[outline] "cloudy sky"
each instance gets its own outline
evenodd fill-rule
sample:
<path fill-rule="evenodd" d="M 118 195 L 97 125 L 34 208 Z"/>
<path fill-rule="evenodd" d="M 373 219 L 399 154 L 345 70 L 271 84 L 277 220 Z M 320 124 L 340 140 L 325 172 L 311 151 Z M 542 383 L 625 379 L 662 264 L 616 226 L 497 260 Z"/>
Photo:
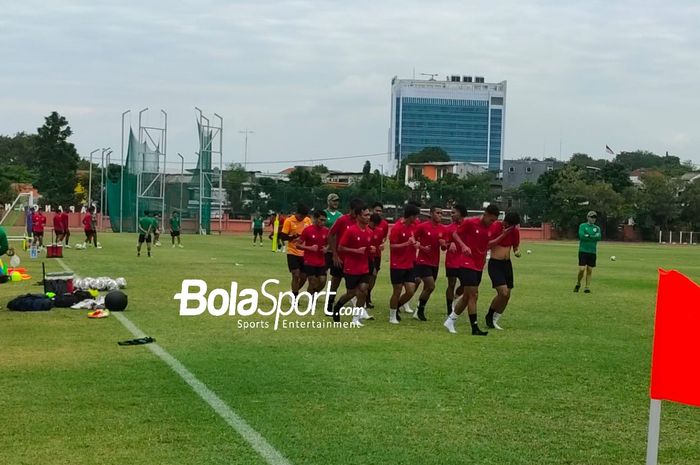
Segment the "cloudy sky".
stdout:
<path fill-rule="evenodd" d="M 194 107 L 224 116 L 224 161 L 242 162 L 244 141 L 239 131 L 250 128 L 249 149 L 249 168 L 277 171 L 294 164 L 269 162 L 386 153 L 390 106 L 390 80 L 395 75 L 405 78 L 421 73 L 481 75 L 489 82 L 508 80 L 505 158 L 556 156 L 580 152 L 603 157 L 606 143 L 616 151 L 640 149 L 671 153 L 700 165 L 700 29 L 700 2 L 694 0 L 638 1 L 495 1 L 304 1 L 144 0 L 140 1 L 0 0 L 0 133 L 33 132 L 52 109 L 66 116 L 74 132 L 73 140 L 82 156 L 99 147 L 119 148 L 121 112 L 150 107 L 144 122 L 157 126 L 161 107 L 169 116 L 168 152 L 171 160 L 180 152 L 193 162 L 197 144 Z M 325 162 L 334 169 L 358 169 L 364 160 L 350 159 Z M 386 156 L 373 156 L 369 160 L 388 169 Z"/>

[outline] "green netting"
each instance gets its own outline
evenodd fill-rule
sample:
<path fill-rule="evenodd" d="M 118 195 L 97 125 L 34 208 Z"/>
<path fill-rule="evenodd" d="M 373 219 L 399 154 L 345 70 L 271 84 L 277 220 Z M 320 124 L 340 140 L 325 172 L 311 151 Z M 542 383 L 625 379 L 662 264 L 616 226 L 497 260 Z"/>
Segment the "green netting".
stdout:
<path fill-rule="evenodd" d="M 212 177 L 211 158 L 212 130 L 203 129 L 198 122 L 199 144 L 199 156 L 197 165 L 194 170 L 187 170 L 192 174 L 192 178 L 188 188 L 190 192 L 190 197 L 193 201 L 188 204 L 189 215 L 199 219 L 199 227 L 209 235 L 211 232 L 211 202 L 212 188 L 211 181 Z"/>
<path fill-rule="evenodd" d="M 120 224 L 124 232 L 136 232 L 136 217 L 137 173 L 139 153 L 138 149 L 139 145 L 138 141 L 130 129 L 126 163 L 122 173 L 120 169 L 112 170 L 108 171 L 107 188 L 107 197 L 111 227 L 113 232 L 120 232 Z"/>
<path fill-rule="evenodd" d="M 182 232 L 196 232 L 200 226 L 208 234 L 210 233 L 212 184 L 211 152 L 212 132 L 199 126 L 200 155 L 195 169 L 189 169 L 184 173 L 172 174 L 159 178 L 163 171 L 159 165 L 162 154 L 158 146 L 152 148 L 146 143 L 141 143 L 130 129 L 128 148 L 122 176 L 120 165 L 110 165 L 106 183 L 108 205 L 112 231 L 119 232 L 121 220 L 123 232 L 137 232 L 137 219 L 148 211 L 161 212 L 162 205 L 160 198 L 152 199 L 143 197 L 160 197 L 161 182 L 165 182 L 163 198 L 165 205 L 164 217 L 160 223 L 167 227 L 168 218 L 173 211 L 180 211 L 182 219 Z"/>

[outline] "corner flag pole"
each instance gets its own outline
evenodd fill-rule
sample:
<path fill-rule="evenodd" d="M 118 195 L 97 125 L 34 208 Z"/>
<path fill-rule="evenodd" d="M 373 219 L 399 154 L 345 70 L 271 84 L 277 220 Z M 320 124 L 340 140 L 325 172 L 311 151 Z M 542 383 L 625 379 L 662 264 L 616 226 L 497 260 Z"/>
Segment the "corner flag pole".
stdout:
<path fill-rule="evenodd" d="M 650 404 L 650 408 L 648 432 L 646 465 L 657 465 L 658 461 L 658 454 L 660 430 L 661 410 L 661 400 L 651 399 Z"/>

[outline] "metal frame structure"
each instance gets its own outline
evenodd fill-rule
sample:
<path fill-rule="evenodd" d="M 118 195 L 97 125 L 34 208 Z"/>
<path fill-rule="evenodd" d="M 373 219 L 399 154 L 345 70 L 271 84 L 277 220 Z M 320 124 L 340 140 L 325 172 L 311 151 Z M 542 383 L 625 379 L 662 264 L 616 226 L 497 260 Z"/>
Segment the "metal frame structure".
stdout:
<path fill-rule="evenodd" d="M 204 150 L 209 150 L 213 159 L 217 153 L 219 157 L 219 165 L 218 173 L 212 168 L 211 170 L 203 170 L 200 163 L 199 178 L 199 197 L 198 230 L 201 235 L 206 229 L 202 224 L 202 206 L 203 200 L 218 200 L 213 196 L 203 196 L 204 187 L 207 183 L 212 191 L 214 187 L 213 179 L 218 174 L 219 210 L 219 234 L 221 234 L 223 227 L 223 139 L 223 118 L 215 112 L 213 116 L 219 120 L 218 126 L 214 123 L 210 123 L 209 118 L 205 117 L 201 109 L 194 107 L 198 114 L 198 130 L 201 131 L 198 135 L 200 143 L 199 157 Z M 202 146 L 202 141 L 201 132 L 207 133 L 211 130 L 211 137 L 206 146 Z"/>
<path fill-rule="evenodd" d="M 121 120 L 121 149 L 120 172 L 120 202 L 119 206 L 120 210 L 119 229 L 119 233 L 123 232 L 123 204 L 124 192 L 123 188 L 124 184 L 124 168 L 125 164 L 124 153 L 124 124 L 126 115 L 130 113 L 132 110 L 127 110 L 122 113 Z"/>
<path fill-rule="evenodd" d="M 148 107 L 139 112 L 139 151 L 150 142 L 157 150 L 158 157 L 156 171 L 147 171 L 147 166 L 143 158 L 144 153 L 139 154 L 142 165 L 137 173 L 136 212 L 135 224 L 138 225 L 139 207 L 140 200 L 160 200 L 161 204 L 161 220 L 165 222 L 165 193 L 166 175 L 167 151 L 167 112 L 161 109 L 160 111 L 163 116 L 163 127 L 148 126 L 144 126 L 142 120 L 142 116 L 144 112 L 148 111 Z M 158 195 L 149 194 L 154 188 L 158 191 Z M 149 175 L 144 178 L 144 174 Z"/>
<path fill-rule="evenodd" d="M 0 225 L 3 225 L 5 221 L 11 214 L 14 211 L 21 199 L 25 197 L 28 198 L 27 206 L 31 208 L 34 206 L 34 200 L 32 192 L 23 192 L 19 193 L 11 205 L 10 208 L 6 210 L 4 214 L 0 220 Z M 23 234 L 20 236 L 15 236 L 8 233 L 7 237 L 8 241 L 12 241 L 23 240 L 25 237 L 26 225 L 23 221 Z M 4 225 L 9 227 L 17 226 L 15 225 Z M 23 210 L 19 214 L 24 215 L 25 214 Z"/>

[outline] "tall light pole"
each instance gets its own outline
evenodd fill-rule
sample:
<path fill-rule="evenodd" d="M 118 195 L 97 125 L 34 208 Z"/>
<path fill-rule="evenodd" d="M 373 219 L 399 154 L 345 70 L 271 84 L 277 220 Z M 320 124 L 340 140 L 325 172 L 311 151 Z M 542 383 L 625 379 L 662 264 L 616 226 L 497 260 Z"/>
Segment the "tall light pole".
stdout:
<path fill-rule="evenodd" d="M 109 180 L 108 176 L 109 174 L 109 167 L 111 164 L 111 157 L 110 157 L 113 152 L 110 150 L 106 155 L 106 171 L 105 180 Z M 104 210 L 105 214 L 109 214 L 109 207 L 108 202 L 109 204 L 108 198 L 106 195 L 106 188 L 105 191 L 105 205 Z"/>
<path fill-rule="evenodd" d="M 383 185 L 384 169 L 383 164 L 382 164 L 377 165 L 381 168 L 380 175 L 380 202 L 384 203 L 383 202 Z"/>
<path fill-rule="evenodd" d="M 101 168 L 100 191 L 100 202 L 99 206 L 100 210 L 100 231 L 102 231 L 103 221 L 104 211 L 105 213 L 104 204 L 104 191 L 105 169 L 105 156 L 111 154 L 112 152 L 110 147 L 102 149 L 101 160 Z"/>
<path fill-rule="evenodd" d="M 248 141 L 248 134 L 254 134 L 254 131 L 250 130 L 246 128 L 244 131 L 239 131 L 239 133 L 244 134 L 245 134 L 244 157 L 244 162 L 243 166 L 246 171 L 247 169 L 247 161 Z"/>
<path fill-rule="evenodd" d="M 92 176 L 93 154 L 101 150 L 99 149 L 95 149 L 90 153 L 89 166 L 89 170 L 88 191 L 88 210 L 92 202 L 91 190 L 92 182 Z"/>
<path fill-rule="evenodd" d="M 124 180 L 124 126 L 125 116 L 131 112 L 131 110 L 128 110 L 122 113 L 121 126 L 121 157 L 120 164 L 121 162 L 120 175 L 120 202 L 119 206 L 120 210 L 119 215 L 120 215 L 119 224 L 119 232 L 121 233 L 123 230 L 123 202 Z"/>
<path fill-rule="evenodd" d="M 182 214 L 183 206 L 183 186 L 184 180 L 183 182 L 184 176 L 184 157 L 179 153 L 177 153 L 181 160 L 181 175 L 180 182 L 181 186 L 180 193 L 180 214 Z"/>

